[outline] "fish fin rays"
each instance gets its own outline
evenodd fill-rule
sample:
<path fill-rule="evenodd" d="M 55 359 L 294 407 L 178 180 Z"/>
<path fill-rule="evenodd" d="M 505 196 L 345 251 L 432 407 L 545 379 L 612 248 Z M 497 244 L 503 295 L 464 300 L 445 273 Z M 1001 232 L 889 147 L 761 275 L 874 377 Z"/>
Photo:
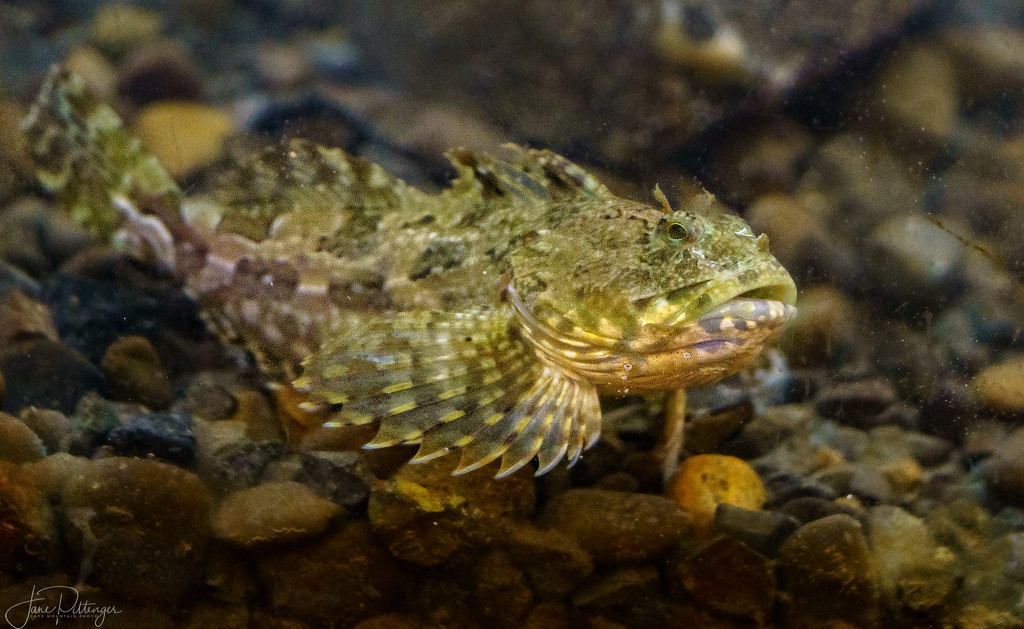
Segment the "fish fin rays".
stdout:
<path fill-rule="evenodd" d="M 510 310 L 503 308 L 458 312 L 400 312 L 375 315 L 373 322 L 334 338 L 304 362 L 304 374 L 292 384 L 307 393 L 312 403 L 342 405 L 329 419 L 326 425 L 377 424 L 377 435 L 364 447 L 375 448 L 418 443 L 420 447 L 411 462 L 424 462 L 458 449 L 461 458 L 455 474 L 469 473 L 501 457 L 498 477 L 509 475 L 537 457 L 539 475 L 550 470 L 568 454 L 574 457 L 597 440 L 600 429 L 600 408 L 594 386 L 558 368 L 544 364 L 537 357 L 531 343 L 520 335 Z"/>

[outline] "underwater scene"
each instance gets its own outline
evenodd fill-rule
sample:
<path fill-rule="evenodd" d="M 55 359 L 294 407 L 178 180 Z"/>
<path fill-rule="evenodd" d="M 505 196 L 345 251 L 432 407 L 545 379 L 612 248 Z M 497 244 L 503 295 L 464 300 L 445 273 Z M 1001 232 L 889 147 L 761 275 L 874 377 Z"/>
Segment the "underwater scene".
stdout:
<path fill-rule="evenodd" d="M 907 628 L 1024 629 L 1024 4 L 966 0 L 520 0 L 5 0 L 0 6 L 0 627 L 318 629 Z"/>

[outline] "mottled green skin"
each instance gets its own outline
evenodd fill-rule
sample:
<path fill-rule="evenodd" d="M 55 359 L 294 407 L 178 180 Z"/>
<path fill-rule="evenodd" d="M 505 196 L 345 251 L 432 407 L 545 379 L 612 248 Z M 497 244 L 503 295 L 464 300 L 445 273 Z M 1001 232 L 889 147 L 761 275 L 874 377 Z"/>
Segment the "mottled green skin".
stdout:
<path fill-rule="evenodd" d="M 506 160 L 455 149 L 448 155 L 459 173 L 449 189 L 429 195 L 344 152 L 299 141 L 267 149 L 225 175 L 212 200 L 185 203 L 179 212 L 166 210 L 179 202 L 178 189 L 117 123 L 113 113 L 86 93 L 81 84 L 57 71 L 50 77 L 25 127 L 45 184 L 70 203 L 79 217 L 109 230 L 120 213 L 139 244 L 175 270 L 224 336 L 246 343 L 270 375 L 308 392 L 312 404 L 341 404 L 336 423 L 377 423 L 381 428 L 371 447 L 420 442 L 419 461 L 461 447 L 463 472 L 502 456 L 501 476 L 537 457 L 542 473 L 567 454 L 572 461 L 597 438 L 601 426 L 597 392 L 673 389 L 718 379 L 743 367 L 793 311 L 795 288 L 790 277 L 740 218 L 725 214 L 710 196 L 697 197 L 688 208 L 671 209 L 662 195 L 659 206 L 619 198 L 578 167 L 552 152 L 509 148 Z"/>

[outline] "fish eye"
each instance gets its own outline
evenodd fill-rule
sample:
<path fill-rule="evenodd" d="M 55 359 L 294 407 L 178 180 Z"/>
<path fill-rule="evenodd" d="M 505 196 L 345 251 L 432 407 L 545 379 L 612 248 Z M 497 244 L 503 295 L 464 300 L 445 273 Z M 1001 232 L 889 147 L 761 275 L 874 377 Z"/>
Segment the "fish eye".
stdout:
<path fill-rule="evenodd" d="M 703 227 L 698 217 L 691 215 L 684 215 L 680 216 L 678 212 L 677 215 L 663 218 L 660 222 L 659 229 L 662 235 L 670 244 L 677 245 L 687 244 L 695 242 L 703 235 Z"/>

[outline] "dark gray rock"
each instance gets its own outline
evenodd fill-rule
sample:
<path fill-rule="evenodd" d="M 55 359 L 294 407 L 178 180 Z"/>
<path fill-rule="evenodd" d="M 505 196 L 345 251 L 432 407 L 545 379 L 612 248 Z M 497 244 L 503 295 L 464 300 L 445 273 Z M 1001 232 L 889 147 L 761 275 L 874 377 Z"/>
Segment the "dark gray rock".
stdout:
<path fill-rule="evenodd" d="M 312 451 L 300 453 L 301 469 L 295 480 L 309 487 L 318 495 L 350 510 L 365 506 L 370 494 L 370 487 L 375 482 L 375 477 L 359 452 Z"/>
<path fill-rule="evenodd" d="M 747 545 L 756 551 L 768 556 L 776 556 L 779 546 L 803 523 L 791 514 L 772 511 L 746 509 L 725 503 L 717 505 L 715 516 L 715 527 L 718 531 Z"/>
<path fill-rule="evenodd" d="M 6 387 L 2 410 L 13 413 L 30 406 L 55 409 L 67 414 L 73 411 L 77 402 L 86 392 L 95 391 L 104 394 L 108 392 L 108 384 L 104 375 L 79 352 L 72 348 L 47 338 L 38 337 L 21 343 L 13 344 L 0 351 L 0 370 L 3 374 Z"/>
<path fill-rule="evenodd" d="M 115 453 L 122 456 L 135 456 L 144 458 L 151 456 L 180 465 L 188 465 L 195 457 L 196 439 L 193 429 L 193 420 L 191 416 L 183 413 L 142 413 L 129 418 L 125 423 L 111 430 L 106 439 L 107 443 L 112 446 Z"/>

